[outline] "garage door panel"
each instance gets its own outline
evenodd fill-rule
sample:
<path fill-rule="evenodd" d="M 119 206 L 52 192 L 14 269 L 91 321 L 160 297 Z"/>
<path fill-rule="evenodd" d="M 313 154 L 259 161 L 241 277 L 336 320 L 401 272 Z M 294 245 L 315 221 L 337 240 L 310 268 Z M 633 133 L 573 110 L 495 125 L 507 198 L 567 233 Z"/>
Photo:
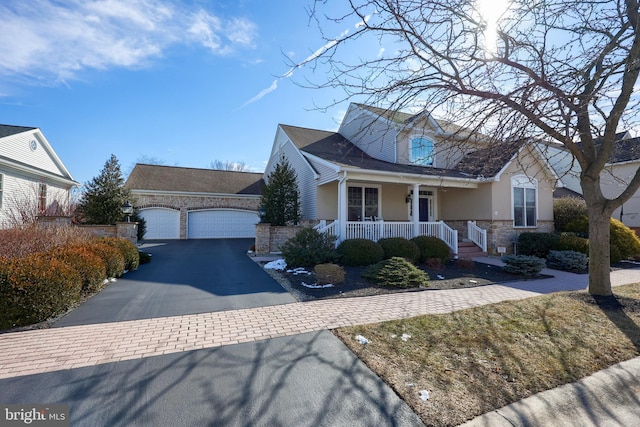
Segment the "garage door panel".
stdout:
<path fill-rule="evenodd" d="M 140 209 L 140 216 L 146 220 L 146 232 L 144 238 L 152 240 L 155 239 L 180 239 L 180 213 L 176 210 L 161 208 Z"/>
<path fill-rule="evenodd" d="M 255 237 L 255 226 L 259 221 L 259 216 L 254 212 L 248 211 L 213 209 L 215 210 L 193 211 L 188 213 L 188 238 L 250 238 Z"/>

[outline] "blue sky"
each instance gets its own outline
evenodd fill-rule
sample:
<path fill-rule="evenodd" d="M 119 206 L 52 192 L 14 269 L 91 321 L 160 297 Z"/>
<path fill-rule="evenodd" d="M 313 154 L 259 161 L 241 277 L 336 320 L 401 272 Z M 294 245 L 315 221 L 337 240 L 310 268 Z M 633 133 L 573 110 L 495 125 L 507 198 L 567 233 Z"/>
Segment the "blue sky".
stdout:
<path fill-rule="evenodd" d="M 334 131 L 348 104 L 343 103 L 324 111 L 314 109 L 314 105 L 327 105 L 344 94 L 303 88 L 296 84 L 315 71 L 309 67 L 297 68 L 291 77 L 285 55 L 300 63 L 323 47 L 325 43 L 315 25 L 308 20 L 306 2 L 298 0 L 238 0 L 222 1 L 188 0 L 11 0 L 0 3 L 3 24 L 0 28 L 0 124 L 39 127 L 76 180 L 83 184 L 98 174 L 112 153 L 117 156 L 125 174 L 137 160 L 154 158 L 172 166 L 207 168 L 213 160 L 242 161 L 256 171 L 262 171 L 268 158 L 278 122 Z M 336 36 L 348 28 L 326 28 Z"/>

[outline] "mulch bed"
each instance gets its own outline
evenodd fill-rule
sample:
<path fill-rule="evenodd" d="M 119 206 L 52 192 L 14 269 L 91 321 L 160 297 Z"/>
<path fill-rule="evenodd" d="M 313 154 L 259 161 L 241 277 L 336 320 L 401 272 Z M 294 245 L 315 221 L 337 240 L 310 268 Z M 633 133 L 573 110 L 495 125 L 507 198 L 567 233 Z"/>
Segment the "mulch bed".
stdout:
<path fill-rule="evenodd" d="M 360 276 L 365 267 L 345 267 L 345 282 L 331 287 L 314 289 L 307 286 L 317 284 L 314 275 L 309 272 L 295 273 L 283 271 L 267 270 L 273 277 L 301 301 L 318 299 L 355 297 L 404 292 L 411 292 L 428 289 L 455 289 L 524 280 L 532 280 L 550 277 L 543 275 L 533 278 L 529 278 L 504 272 L 501 267 L 472 261 L 452 260 L 440 268 L 436 269 L 423 265 L 417 266 L 426 271 L 430 278 L 430 284 L 429 288 L 407 289 L 389 288 L 370 283 Z"/>

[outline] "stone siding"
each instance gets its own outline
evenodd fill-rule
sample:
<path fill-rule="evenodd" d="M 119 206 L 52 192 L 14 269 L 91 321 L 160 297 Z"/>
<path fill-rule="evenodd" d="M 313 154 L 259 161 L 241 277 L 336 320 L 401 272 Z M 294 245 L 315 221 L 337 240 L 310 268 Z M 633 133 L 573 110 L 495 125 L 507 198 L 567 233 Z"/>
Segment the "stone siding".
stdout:
<path fill-rule="evenodd" d="M 88 232 L 97 237 L 116 237 L 125 238 L 131 241 L 132 243 L 137 244 L 137 230 L 138 222 L 119 222 L 114 225 L 78 225 L 78 227 Z"/>
<path fill-rule="evenodd" d="M 140 209 L 157 207 L 174 209 L 180 211 L 180 239 L 187 239 L 187 218 L 190 211 L 214 209 L 233 209 L 258 212 L 261 198 L 259 195 L 233 196 L 179 195 L 165 194 L 152 195 L 143 194 L 135 194 L 135 208 Z"/>
<path fill-rule="evenodd" d="M 265 223 L 260 223 L 256 225 L 255 253 L 262 254 L 276 253 L 280 252 L 282 245 L 289 239 L 295 236 L 301 229 L 311 227 L 317 224 L 319 222 L 317 221 L 302 220 L 299 225 L 293 226 L 271 226 L 271 224 Z"/>
<path fill-rule="evenodd" d="M 498 247 L 504 247 L 508 255 L 514 253 L 514 243 L 516 243 L 519 235 L 525 232 L 554 232 L 554 221 L 538 221 L 537 228 L 513 228 L 513 220 L 508 220 L 498 221 L 500 220 L 489 221 L 477 220 L 476 225 L 481 228 L 487 230 L 487 253 L 494 255 L 498 255 Z M 467 221 L 444 221 L 448 226 L 458 231 L 459 239 L 468 239 L 467 230 Z"/>

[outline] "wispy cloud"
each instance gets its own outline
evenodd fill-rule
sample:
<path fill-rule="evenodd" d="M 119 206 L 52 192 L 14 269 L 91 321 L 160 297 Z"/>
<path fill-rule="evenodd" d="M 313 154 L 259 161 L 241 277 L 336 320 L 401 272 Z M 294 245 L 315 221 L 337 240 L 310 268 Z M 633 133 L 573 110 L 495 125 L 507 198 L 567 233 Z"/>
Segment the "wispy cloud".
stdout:
<path fill-rule="evenodd" d="M 337 43 L 349 33 L 349 30 L 344 30 L 339 36 L 334 39 L 330 40 L 311 54 L 301 62 L 291 67 L 285 74 L 273 81 L 269 87 L 261 91 L 255 96 L 244 103 L 240 108 L 243 108 L 259 100 L 269 93 L 270 93 L 276 90 L 280 80 L 291 78 L 296 70 L 304 66 L 317 58 L 337 44 Z"/>
<path fill-rule="evenodd" d="M 44 82 L 63 81 L 77 77 L 78 73 L 86 69 L 107 69 L 115 67 L 135 68 L 145 66 L 150 60 L 161 57 L 168 46 L 198 44 L 208 49 L 212 54 L 221 55 L 228 54 L 239 48 L 252 47 L 257 31 L 255 23 L 239 17 L 228 18 L 214 15 L 203 9 L 189 9 L 174 1 L 166 0 L 70 0 L 63 2 L 48 0 L 32 0 L 23 2 L 1 2 L 0 9 L 3 23 L 0 27 L 0 77 Z"/>

